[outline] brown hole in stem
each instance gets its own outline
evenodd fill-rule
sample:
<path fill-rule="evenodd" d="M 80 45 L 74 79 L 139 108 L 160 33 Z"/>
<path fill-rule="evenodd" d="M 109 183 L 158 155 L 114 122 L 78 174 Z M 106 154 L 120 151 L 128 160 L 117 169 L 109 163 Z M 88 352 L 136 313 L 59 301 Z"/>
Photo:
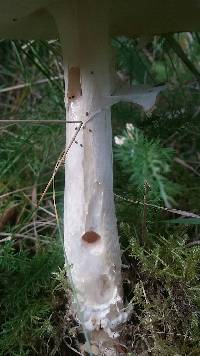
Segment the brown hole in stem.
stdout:
<path fill-rule="evenodd" d="M 71 67 L 68 72 L 68 88 L 67 93 L 68 99 L 73 99 L 78 98 L 81 96 L 82 92 L 81 88 L 80 75 L 80 68 L 78 67 Z"/>
<path fill-rule="evenodd" d="M 83 241 L 89 244 L 92 244 L 100 240 L 101 238 L 101 236 L 95 232 L 93 231 L 89 231 L 87 232 L 81 237 Z"/>

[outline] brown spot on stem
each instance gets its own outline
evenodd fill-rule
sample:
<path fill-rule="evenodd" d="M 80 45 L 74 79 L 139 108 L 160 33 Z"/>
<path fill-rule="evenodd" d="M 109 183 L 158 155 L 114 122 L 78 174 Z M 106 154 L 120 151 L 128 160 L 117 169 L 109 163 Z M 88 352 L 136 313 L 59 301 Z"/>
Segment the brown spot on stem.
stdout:
<path fill-rule="evenodd" d="M 100 240 L 101 238 L 101 236 L 95 232 L 93 231 L 89 231 L 87 232 L 83 235 L 82 236 L 82 240 L 89 244 L 92 244 Z"/>
<path fill-rule="evenodd" d="M 78 98 L 81 96 L 82 92 L 81 88 L 80 75 L 80 68 L 78 67 L 72 67 L 69 69 L 68 78 L 68 93 L 67 95 L 69 100 L 73 99 Z"/>

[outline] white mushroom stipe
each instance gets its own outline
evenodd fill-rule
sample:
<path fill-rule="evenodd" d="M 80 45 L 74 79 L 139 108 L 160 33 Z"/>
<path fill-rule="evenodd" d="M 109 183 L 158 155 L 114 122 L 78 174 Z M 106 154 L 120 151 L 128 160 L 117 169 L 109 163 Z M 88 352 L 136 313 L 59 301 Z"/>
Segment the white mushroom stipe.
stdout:
<path fill-rule="evenodd" d="M 77 140 L 83 143 L 83 151 L 77 145 L 73 145 L 67 157 L 65 168 L 66 175 L 65 192 L 65 214 L 64 218 L 65 224 L 65 247 L 68 263 L 72 266 L 71 271 L 72 280 L 75 287 L 79 306 L 79 318 L 89 332 L 102 329 L 108 333 L 124 320 L 126 315 L 122 309 L 121 272 L 121 262 L 115 214 L 112 183 L 112 139 L 110 106 L 104 108 L 101 104 L 101 96 L 110 94 L 109 63 L 109 42 L 106 15 L 106 1 L 102 1 L 105 6 L 87 0 L 87 5 L 79 3 L 78 8 L 74 2 L 69 11 L 69 5 L 57 13 L 57 25 L 60 30 L 64 56 L 65 76 L 65 86 L 68 91 L 65 96 L 66 100 L 67 119 L 71 121 L 81 121 L 88 129 L 80 130 Z M 80 78 L 73 79 L 80 81 L 81 87 L 80 91 L 78 83 L 71 83 L 69 73 L 71 67 L 80 69 Z M 68 125 L 66 138 L 68 146 L 74 134 L 74 125 Z M 68 34 L 68 25 L 73 36 L 69 39 Z M 70 88 L 77 88 L 81 95 L 76 94 L 77 89 L 73 92 Z M 113 270 L 113 263 L 117 267 Z M 88 10 L 91 14 L 88 19 Z"/>
<path fill-rule="evenodd" d="M 83 143 L 83 151 L 76 145 L 72 145 L 65 164 L 66 179 L 65 188 L 65 214 L 64 219 L 65 225 L 64 238 L 66 254 L 71 267 L 71 275 L 76 291 L 80 313 L 79 318 L 88 331 L 104 329 L 106 333 L 111 333 L 120 324 L 125 322 L 128 314 L 123 309 L 121 282 L 121 260 L 114 205 L 112 171 L 112 154 L 111 105 L 119 101 L 130 101 L 148 110 L 154 105 L 158 94 L 164 87 L 159 87 L 151 89 L 141 87 L 137 90 L 124 88 L 122 93 L 111 95 L 111 84 L 109 72 L 109 43 L 107 13 L 108 9 L 108 2 L 104 0 L 100 3 L 88 0 L 83 3 L 73 2 L 72 6 L 66 5 L 60 10 L 54 8 L 53 12 L 60 31 L 64 57 L 67 119 L 71 121 L 83 121 L 83 128 L 88 128 L 92 133 L 85 129 L 80 130 L 77 141 Z M 67 146 L 74 136 L 74 125 L 68 125 L 66 138 Z M 71 34 L 70 39 L 68 35 L 69 30 Z"/>

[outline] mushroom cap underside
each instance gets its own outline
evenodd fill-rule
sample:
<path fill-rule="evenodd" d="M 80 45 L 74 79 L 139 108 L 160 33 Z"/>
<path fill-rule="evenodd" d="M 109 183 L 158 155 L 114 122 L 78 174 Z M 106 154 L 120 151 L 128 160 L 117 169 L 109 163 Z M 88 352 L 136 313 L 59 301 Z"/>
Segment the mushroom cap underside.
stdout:
<path fill-rule="evenodd" d="M 112 36 L 122 35 L 131 37 L 139 35 L 147 35 L 171 32 L 190 31 L 196 31 L 200 30 L 200 0 L 107 0 L 109 8 L 109 34 Z M 50 39 L 58 37 L 58 31 L 52 15 L 49 10 L 53 6 L 60 7 L 65 3 L 67 8 L 67 2 L 70 0 L 0 0 L 0 37 L 10 39 Z M 88 11 L 88 17 L 91 15 Z"/>

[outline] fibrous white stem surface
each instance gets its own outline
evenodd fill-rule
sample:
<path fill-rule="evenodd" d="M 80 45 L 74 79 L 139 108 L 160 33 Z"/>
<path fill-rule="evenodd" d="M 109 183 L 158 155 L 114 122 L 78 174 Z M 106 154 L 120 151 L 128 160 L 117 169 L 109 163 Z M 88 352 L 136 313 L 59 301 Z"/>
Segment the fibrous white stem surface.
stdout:
<path fill-rule="evenodd" d="M 111 114 L 109 107 L 104 108 L 102 102 L 102 108 L 94 115 L 95 108 L 101 106 L 101 97 L 110 95 L 108 30 L 107 32 L 106 0 L 100 3 L 88 0 L 72 4 L 70 9 L 66 6 L 57 14 L 57 22 L 59 27 L 63 49 L 65 69 L 66 106 L 67 120 L 84 122 L 82 127 L 66 158 L 65 169 L 64 236 L 64 244 L 68 262 L 70 266 L 72 280 L 75 288 L 80 312 L 79 317 L 89 331 L 102 328 L 108 331 L 113 328 L 126 317 L 126 313 L 121 312 L 122 307 L 121 282 L 121 262 L 113 197 L 112 146 Z M 66 131 L 66 146 L 70 143 L 78 128 L 79 124 L 68 124 Z"/>

